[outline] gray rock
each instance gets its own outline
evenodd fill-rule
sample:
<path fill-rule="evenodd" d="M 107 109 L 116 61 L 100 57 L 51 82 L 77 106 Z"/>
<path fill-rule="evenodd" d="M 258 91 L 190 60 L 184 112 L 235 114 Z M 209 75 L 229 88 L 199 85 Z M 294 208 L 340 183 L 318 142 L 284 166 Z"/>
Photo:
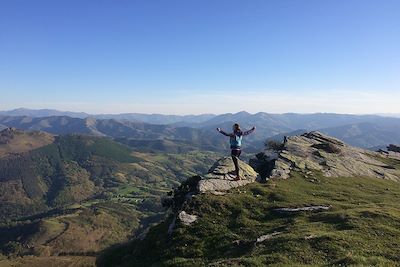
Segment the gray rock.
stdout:
<path fill-rule="evenodd" d="M 293 208 L 281 208 L 275 209 L 273 210 L 277 212 L 288 213 L 305 211 L 325 211 L 331 209 L 331 206 L 326 206 L 321 205 L 317 206 L 312 206 Z"/>
<path fill-rule="evenodd" d="M 264 235 L 263 235 L 257 238 L 256 243 L 265 242 L 263 241 L 268 240 L 276 236 L 281 234 L 283 232 L 275 232 L 270 234 Z"/>
<path fill-rule="evenodd" d="M 230 190 L 230 189 L 246 185 L 255 181 L 258 177 L 258 175 L 251 166 L 240 160 L 239 161 L 239 165 L 241 181 L 234 181 L 235 176 L 231 174 L 235 169 L 231 157 L 225 157 L 220 159 L 212 166 L 207 174 L 202 177 L 197 186 L 197 189 L 199 193 L 211 192 L 215 194 L 220 194 L 216 192 L 222 192 Z"/>
<path fill-rule="evenodd" d="M 190 225 L 196 221 L 197 220 L 197 216 L 196 215 L 192 215 L 185 212 L 186 211 L 181 211 L 178 215 L 179 220 L 185 225 Z"/>
<path fill-rule="evenodd" d="M 400 160 L 400 153 L 396 152 L 389 151 L 388 154 L 389 157 L 394 158 Z"/>

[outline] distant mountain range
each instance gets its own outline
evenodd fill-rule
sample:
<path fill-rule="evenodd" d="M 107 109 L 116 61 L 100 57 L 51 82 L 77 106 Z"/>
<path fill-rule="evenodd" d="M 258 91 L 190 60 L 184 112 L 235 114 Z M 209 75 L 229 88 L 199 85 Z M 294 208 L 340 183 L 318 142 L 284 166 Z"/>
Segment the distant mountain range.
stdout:
<path fill-rule="evenodd" d="M 38 110 L 22 108 L 17 108 L 19 109 L 15 109 L 6 111 L 0 111 L 0 115 L 7 116 L 18 116 L 39 117 L 60 116 L 66 116 L 78 118 L 84 118 L 90 116 L 89 114 L 82 112 L 78 112 L 62 111 L 51 109 L 38 109 Z"/>
<path fill-rule="evenodd" d="M 167 152 L 177 151 L 177 147 L 186 146 L 185 151 L 192 150 L 198 150 L 221 151 L 227 148 L 227 141 L 215 131 L 209 131 L 205 129 L 199 129 L 187 127 L 176 127 L 172 125 L 160 125 L 111 119 L 79 118 L 74 118 L 63 116 L 39 117 L 35 118 L 23 116 L 0 116 L 0 124 L 23 130 L 36 131 L 44 131 L 53 134 L 61 135 L 70 134 L 79 134 L 110 137 L 116 139 L 120 142 L 128 145 L 135 144 L 135 149 L 154 150 L 159 150 Z M 167 141 L 169 144 L 165 146 Z"/>
<path fill-rule="evenodd" d="M 19 108 L 14 110 L 4 111 L 0 111 L 0 115 L 7 116 L 16 116 L 41 117 L 62 116 L 66 116 L 74 118 L 88 118 L 88 117 L 100 119 L 105 119 L 126 120 L 134 122 L 141 122 L 153 124 L 168 124 L 184 122 L 191 123 L 200 123 L 210 119 L 216 116 L 212 114 L 190 115 L 175 115 L 153 114 L 130 113 L 114 114 L 91 114 L 80 112 L 61 111 L 50 109 L 41 109 L 37 110 L 31 109 Z"/>
<path fill-rule="evenodd" d="M 245 143 L 248 152 L 256 152 L 262 147 L 266 139 L 274 136 L 289 134 L 293 132 L 297 133 L 300 129 L 306 131 L 316 130 L 341 139 L 352 145 L 367 148 L 386 146 L 391 143 L 400 144 L 400 118 L 386 117 L 375 115 L 356 115 L 325 113 L 307 114 L 288 113 L 284 114 L 272 114 L 260 112 L 252 115 L 246 111 L 217 115 L 208 114 L 183 116 L 177 115 L 147 114 L 136 113 L 93 115 L 76 112 L 64 112 L 53 110 L 40 110 L 16 109 L 16 110 L 0 112 L 0 126 L 14 127 L 25 130 L 40 130 L 55 134 L 84 134 L 117 138 L 124 144 L 134 144 L 148 150 L 158 150 L 186 151 L 191 148 L 218 151 L 227 150 L 227 140 L 216 132 L 215 128 L 220 127 L 227 131 L 231 129 L 233 123 L 240 123 L 243 129 L 248 129 L 255 125 L 257 128 L 256 132 L 248 137 Z"/>
<path fill-rule="evenodd" d="M 378 115 L 386 117 L 391 117 L 400 118 L 400 113 L 379 113 L 381 114 L 376 114 Z"/>

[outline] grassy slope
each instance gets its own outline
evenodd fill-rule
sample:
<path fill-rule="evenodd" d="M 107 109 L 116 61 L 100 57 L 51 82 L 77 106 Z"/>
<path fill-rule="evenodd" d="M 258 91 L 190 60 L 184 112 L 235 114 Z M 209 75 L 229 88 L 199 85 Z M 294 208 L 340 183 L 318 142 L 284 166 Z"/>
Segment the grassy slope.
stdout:
<path fill-rule="evenodd" d="M 117 248 L 106 253 L 98 260 L 102 265 L 111 266 L 121 265 L 126 266 L 228 266 L 303 265 L 327 265 L 336 264 L 385 265 L 392 266 L 400 261 L 400 248 L 397 243 L 400 238 L 400 209 L 398 205 L 400 194 L 400 186 L 397 182 L 367 178 L 327 178 L 314 174 L 306 178 L 304 174 L 294 174 L 293 178 L 286 180 L 270 181 L 265 184 L 254 184 L 235 190 L 224 196 L 201 195 L 188 202 L 184 209 L 190 213 L 200 215 L 198 221 L 191 226 L 178 225 L 172 237 L 167 235 L 168 225 L 171 219 L 153 228 L 144 241 L 134 241 L 128 246 Z M 295 214 L 281 214 L 272 210 L 277 207 L 298 207 L 313 204 L 333 205 L 331 210 L 322 212 L 306 212 Z M 282 232 L 272 238 L 260 243 L 254 242 L 260 235 Z"/>

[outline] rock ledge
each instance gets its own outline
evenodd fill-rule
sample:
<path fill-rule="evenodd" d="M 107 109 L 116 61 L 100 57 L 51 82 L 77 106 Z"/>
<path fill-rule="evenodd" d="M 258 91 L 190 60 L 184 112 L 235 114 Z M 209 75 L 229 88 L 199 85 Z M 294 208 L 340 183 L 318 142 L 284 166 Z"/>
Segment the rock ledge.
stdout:
<path fill-rule="evenodd" d="M 197 187 L 197 191 L 201 193 L 209 192 L 217 194 L 221 192 L 227 191 L 233 188 L 239 187 L 253 182 L 257 180 L 258 175 L 251 166 L 240 160 L 239 161 L 240 174 L 241 180 L 237 181 L 234 181 L 235 176 L 231 174 L 235 170 L 233 162 L 231 157 L 224 157 L 220 159 L 212 166 L 207 174 L 201 177 L 202 179 L 198 182 Z"/>

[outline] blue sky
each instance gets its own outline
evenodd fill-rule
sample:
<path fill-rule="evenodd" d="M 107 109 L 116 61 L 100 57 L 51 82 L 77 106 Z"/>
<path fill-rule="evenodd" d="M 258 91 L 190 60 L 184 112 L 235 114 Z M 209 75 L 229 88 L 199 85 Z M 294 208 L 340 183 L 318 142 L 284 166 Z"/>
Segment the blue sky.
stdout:
<path fill-rule="evenodd" d="M 236 112 L 241 110 L 280 113 L 285 112 L 400 113 L 400 15 L 400 0 L 252 0 L 248 1 L 228 0 L 167 0 L 56 0 L 0 0 L 0 110 L 22 107 L 33 108 L 50 108 L 97 113 L 141 112 L 148 113 L 187 114 Z"/>

